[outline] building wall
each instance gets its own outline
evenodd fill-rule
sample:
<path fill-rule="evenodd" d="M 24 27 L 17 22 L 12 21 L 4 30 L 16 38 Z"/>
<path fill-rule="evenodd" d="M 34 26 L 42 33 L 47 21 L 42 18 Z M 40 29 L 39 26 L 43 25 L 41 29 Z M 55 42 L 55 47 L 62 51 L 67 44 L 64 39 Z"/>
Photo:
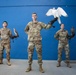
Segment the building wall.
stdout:
<path fill-rule="evenodd" d="M 47 24 L 49 21 L 53 19 L 53 16 L 48 17 L 45 15 L 48 10 L 49 9 L 55 7 L 55 8 L 60 7 L 61 7 L 67 12 L 68 16 L 68 17 L 64 18 L 66 17 L 61 17 L 61 22 L 65 24 L 65 30 L 66 28 L 69 32 L 70 35 L 70 30 L 72 26 L 74 26 L 76 30 L 76 24 L 75 26 L 76 22 L 75 20 L 76 18 L 76 1 L 74 0 L 40 0 L 42 1 L 36 0 L 0 0 L 0 28 L 2 27 L 2 23 L 4 20 L 8 21 L 8 29 L 9 27 L 14 35 L 13 30 L 13 28 L 17 28 L 15 29 L 17 30 L 19 34 L 19 38 L 12 40 L 11 41 L 11 58 L 16 59 L 14 58 L 19 59 L 27 59 L 28 57 L 27 48 L 28 46 L 27 35 L 24 31 L 24 29 L 26 26 L 28 22 L 32 20 L 31 18 L 31 14 L 34 12 L 36 12 L 38 15 L 38 21 L 39 21 L 43 22 Z M 59 28 L 59 24 L 60 23 L 56 22 L 53 24 L 57 27 L 56 28 L 52 28 L 47 30 L 44 29 L 41 31 L 42 39 L 43 37 L 42 42 L 43 59 L 46 60 L 56 60 L 57 58 L 58 53 L 57 52 L 58 41 L 54 38 L 54 35 L 56 32 L 60 27 Z M 72 60 L 76 60 L 76 45 L 75 47 L 76 41 L 76 35 L 74 38 L 69 41 L 70 49 L 70 59 Z M 35 49 L 33 57 L 35 59 L 37 59 L 37 54 Z M 63 59 L 65 59 L 65 54 L 63 50 Z M 4 57 L 6 57 L 6 53 L 4 51 Z"/>

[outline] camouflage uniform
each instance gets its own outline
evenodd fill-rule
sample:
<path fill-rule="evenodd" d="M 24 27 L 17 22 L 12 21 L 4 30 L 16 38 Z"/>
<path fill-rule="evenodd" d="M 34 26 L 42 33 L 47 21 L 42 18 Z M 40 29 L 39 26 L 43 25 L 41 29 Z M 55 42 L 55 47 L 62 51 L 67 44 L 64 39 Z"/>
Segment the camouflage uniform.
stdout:
<path fill-rule="evenodd" d="M 62 54 L 62 50 L 64 49 L 65 50 L 66 58 L 66 63 L 69 63 L 69 50 L 68 37 L 68 31 L 64 30 L 59 29 L 61 30 L 57 31 L 54 37 L 58 40 L 59 40 L 58 49 L 58 62 L 61 62 L 62 58 L 61 60 Z M 59 66 L 60 66 L 60 65 L 59 64 Z"/>
<path fill-rule="evenodd" d="M 42 38 L 40 34 L 40 32 L 44 27 L 44 29 L 48 29 L 53 26 L 49 24 L 50 25 L 47 25 L 41 22 L 31 22 L 33 21 L 29 22 L 26 28 L 25 29 L 25 30 L 28 35 L 29 44 L 28 47 L 28 61 L 29 59 L 28 63 L 31 64 L 32 64 L 32 59 L 34 47 L 36 47 L 36 49 L 38 56 L 38 63 L 41 64 L 42 64 L 42 46 L 41 42 Z"/>
<path fill-rule="evenodd" d="M 3 60 L 3 53 L 4 47 L 6 49 L 7 59 L 9 63 L 10 61 L 10 38 L 12 35 L 11 31 L 7 28 L 1 28 L 0 31 L 0 39 L 1 37 L 0 44 L 0 60 Z"/>
<path fill-rule="evenodd" d="M 28 60 L 29 66 L 26 71 L 27 72 L 31 71 L 32 69 L 31 70 L 32 59 L 34 48 L 35 46 L 36 48 L 36 49 L 38 56 L 38 57 L 39 71 L 43 73 L 44 73 L 44 71 L 42 67 L 42 46 L 41 42 L 42 38 L 40 34 L 40 32 L 44 27 L 44 29 L 48 29 L 52 27 L 52 24 L 56 21 L 57 21 L 58 18 L 54 18 L 53 20 L 48 23 L 48 25 L 45 24 L 41 22 L 36 21 L 36 22 L 31 21 L 31 22 L 28 23 L 25 29 L 25 31 L 28 35 L 28 39 L 29 43 L 28 48 Z"/>

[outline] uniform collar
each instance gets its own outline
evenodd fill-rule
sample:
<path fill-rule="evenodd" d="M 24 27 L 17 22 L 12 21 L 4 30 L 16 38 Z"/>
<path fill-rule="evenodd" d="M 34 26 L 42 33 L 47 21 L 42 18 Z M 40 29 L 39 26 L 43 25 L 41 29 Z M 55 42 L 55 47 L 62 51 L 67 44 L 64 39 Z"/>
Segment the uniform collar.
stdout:
<path fill-rule="evenodd" d="M 38 21 L 33 22 L 32 20 L 32 22 L 35 24 L 39 23 L 38 22 Z"/>
<path fill-rule="evenodd" d="M 66 30 L 62 29 L 64 30 L 61 29 L 59 30 L 63 32 L 64 31 Z"/>

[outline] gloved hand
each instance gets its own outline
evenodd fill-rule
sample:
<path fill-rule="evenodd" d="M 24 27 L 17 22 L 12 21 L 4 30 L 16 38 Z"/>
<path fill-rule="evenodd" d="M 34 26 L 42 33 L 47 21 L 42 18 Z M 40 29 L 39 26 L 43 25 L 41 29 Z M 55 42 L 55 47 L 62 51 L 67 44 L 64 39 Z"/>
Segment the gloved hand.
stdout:
<path fill-rule="evenodd" d="M 48 23 L 48 24 L 53 25 L 54 22 L 57 21 L 58 17 L 55 18 Z M 55 26 L 51 26 L 54 28 L 55 28 Z"/>

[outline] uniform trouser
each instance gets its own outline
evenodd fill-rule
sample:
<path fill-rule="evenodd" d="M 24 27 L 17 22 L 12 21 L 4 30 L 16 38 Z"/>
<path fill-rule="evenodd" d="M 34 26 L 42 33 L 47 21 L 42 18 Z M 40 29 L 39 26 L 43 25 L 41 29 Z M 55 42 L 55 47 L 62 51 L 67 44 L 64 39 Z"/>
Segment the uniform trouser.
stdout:
<path fill-rule="evenodd" d="M 3 59 L 3 50 L 6 49 L 7 60 L 10 60 L 10 43 L 0 43 L 0 59 Z"/>
<path fill-rule="evenodd" d="M 58 62 L 61 62 L 62 58 L 62 54 L 63 48 L 65 50 L 66 58 L 66 62 L 69 62 L 69 44 L 61 43 L 59 43 L 58 46 Z"/>
<path fill-rule="evenodd" d="M 4 59 L 3 58 L 3 47 L 1 45 L 1 41 L 0 44 L 0 60 Z"/>
<path fill-rule="evenodd" d="M 42 64 L 42 47 L 41 40 L 37 40 L 39 41 L 29 41 L 28 50 L 28 63 L 31 64 L 32 64 L 32 60 L 34 49 L 34 47 L 36 47 L 36 51 L 38 56 L 38 64 Z"/>

